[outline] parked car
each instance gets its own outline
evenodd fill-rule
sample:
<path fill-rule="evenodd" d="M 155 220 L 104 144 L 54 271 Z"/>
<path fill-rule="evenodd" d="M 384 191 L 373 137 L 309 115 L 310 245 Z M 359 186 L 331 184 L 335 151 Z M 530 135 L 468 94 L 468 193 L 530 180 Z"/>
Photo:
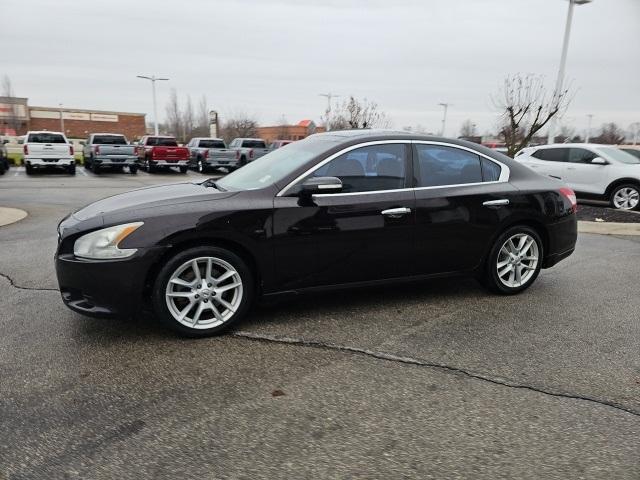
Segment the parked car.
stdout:
<path fill-rule="evenodd" d="M 174 137 L 168 136 L 143 136 L 138 143 L 137 150 L 137 154 L 143 169 L 150 173 L 154 173 L 160 169 L 167 169 L 171 167 L 178 167 L 181 173 L 186 173 L 188 169 L 189 157 L 189 149 L 186 147 L 180 147 Z"/>
<path fill-rule="evenodd" d="M 562 180 L 575 191 L 578 198 L 609 201 L 613 208 L 627 210 L 638 209 L 640 205 L 640 159 L 613 146 L 577 143 L 575 144 L 566 144 L 544 145 L 525 148 L 516 154 L 516 159 L 539 173 Z"/>
<path fill-rule="evenodd" d="M 289 144 L 293 142 L 293 140 L 274 140 L 269 146 L 269 151 L 275 150 Z"/>
<path fill-rule="evenodd" d="M 640 159 L 640 146 L 638 145 L 622 145 L 618 146 L 618 148 L 623 151 L 632 155 Z"/>
<path fill-rule="evenodd" d="M 198 137 L 193 139 L 187 144 L 190 154 L 190 166 L 196 169 L 201 173 L 205 173 L 211 169 L 225 167 L 230 171 L 236 168 L 238 164 L 238 159 L 235 151 L 227 148 L 223 139 L 217 138 L 212 138 Z"/>
<path fill-rule="evenodd" d="M 4 139 L 0 141 L 0 175 L 2 175 L 9 170 L 10 166 L 6 144 L 8 144 L 10 140 Z"/>
<path fill-rule="evenodd" d="M 86 141 L 82 142 L 84 167 L 96 173 L 105 168 L 116 169 L 121 172 L 126 166 L 131 174 L 136 174 L 138 169 L 139 162 L 135 146 L 129 145 L 125 136 L 120 134 L 104 133 L 95 133 L 90 135 Z"/>
<path fill-rule="evenodd" d="M 72 213 L 59 223 L 56 268 L 62 299 L 70 309 L 91 316 L 131 316 L 147 301 L 163 323 L 189 337 L 218 334 L 240 320 L 257 296 L 270 297 L 298 292 L 350 287 L 455 274 L 475 275 L 493 292 L 512 295 L 530 287 L 542 269 L 550 267 L 573 253 L 577 237 L 576 204 L 574 192 L 555 179 L 538 175 L 513 160 L 476 144 L 458 140 L 369 130 L 320 133 L 277 150 L 216 181 L 180 183 L 141 189 L 103 199 Z M 375 165 L 375 174 L 366 174 L 366 163 Z"/>
<path fill-rule="evenodd" d="M 230 143 L 229 148 L 235 152 L 239 161 L 238 166 L 242 166 L 261 157 L 269 152 L 266 143 L 263 139 L 249 138 L 236 138 Z"/>
<path fill-rule="evenodd" d="M 62 132 L 44 131 L 30 131 L 26 134 L 23 146 L 23 161 L 28 175 L 33 173 L 36 170 L 57 167 L 65 169 L 69 173 L 75 175 L 76 167 L 73 146 Z"/>

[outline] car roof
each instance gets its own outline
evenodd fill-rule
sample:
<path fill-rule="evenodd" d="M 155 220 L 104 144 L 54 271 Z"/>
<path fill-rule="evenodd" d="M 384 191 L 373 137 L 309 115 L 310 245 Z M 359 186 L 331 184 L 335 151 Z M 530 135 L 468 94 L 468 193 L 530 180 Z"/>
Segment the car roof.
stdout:
<path fill-rule="evenodd" d="M 527 148 L 535 149 L 558 148 L 583 148 L 606 147 L 610 147 L 614 145 L 591 143 L 557 143 L 555 144 L 549 144 L 533 146 Z"/>
<path fill-rule="evenodd" d="M 221 138 L 215 137 L 195 137 L 191 140 L 216 140 L 225 141 Z"/>
<path fill-rule="evenodd" d="M 96 132 L 91 134 L 92 135 L 110 136 L 125 136 L 124 134 L 118 133 L 104 133 Z"/>
<path fill-rule="evenodd" d="M 63 132 L 55 131 L 43 130 L 39 130 L 41 131 L 28 131 L 27 134 L 40 134 L 44 133 L 55 134 L 65 135 L 64 134 Z"/>

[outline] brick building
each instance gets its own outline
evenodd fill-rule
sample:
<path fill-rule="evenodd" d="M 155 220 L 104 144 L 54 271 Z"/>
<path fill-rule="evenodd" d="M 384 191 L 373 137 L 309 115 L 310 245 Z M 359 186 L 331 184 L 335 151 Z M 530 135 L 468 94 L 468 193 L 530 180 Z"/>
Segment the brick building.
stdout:
<path fill-rule="evenodd" d="M 275 140 L 301 140 L 314 133 L 319 133 L 325 131 L 324 127 L 319 127 L 311 120 L 303 120 L 295 125 L 289 125 L 267 126 L 258 128 L 258 137 L 264 139 L 268 144 Z"/>
<path fill-rule="evenodd" d="M 61 131 L 63 126 L 66 135 L 70 138 L 85 138 L 91 133 L 101 132 L 108 133 L 122 133 L 130 140 L 138 139 L 146 133 L 145 114 L 137 113 L 106 111 L 82 109 L 28 106 L 27 98 L 14 98 L 0 97 L 0 135 L 23 135 L 29 130 L 40 130 Z"/>

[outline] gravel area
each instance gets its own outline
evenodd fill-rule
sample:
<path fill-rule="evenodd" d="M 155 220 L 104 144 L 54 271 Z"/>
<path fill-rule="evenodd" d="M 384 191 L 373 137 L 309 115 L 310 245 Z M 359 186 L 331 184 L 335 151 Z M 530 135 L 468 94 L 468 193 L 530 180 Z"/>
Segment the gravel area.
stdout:
<path fill-rule="evenodd" d="M 599 221 L 596 219 L 601 219 L 605 222 L 628 223 L 640 223 L 640 212 L 632 211 L 623 211 L 594 206 L 582 205 L 578 205 L 578 210 L 577 212 L 578 220 L 587 221 Z"/>

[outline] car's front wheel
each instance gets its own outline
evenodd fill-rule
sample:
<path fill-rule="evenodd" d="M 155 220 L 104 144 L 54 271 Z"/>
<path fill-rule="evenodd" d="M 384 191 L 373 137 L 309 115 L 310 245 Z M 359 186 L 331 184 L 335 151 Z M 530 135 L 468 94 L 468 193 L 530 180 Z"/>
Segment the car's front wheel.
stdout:
<path fill-rule="evenodd" d="M 616 187 L 612 190 L 610 201 L 612 206 L 617 209 L 626 210 L 634 210 L 640 208 L 640 188 L 638 185 L 630 184 L 625 184 Z"/>
<path fill-rule="evenodd" d="M 502 233 L 498 238 L 492 248 L 488 257 L 482 279 L 485 286 L 496 293 L 505 294 L 513 294 L 521 292 L 533 284 L 540 271 L 544 257 L 543 244 L 538 233 L 528 226 L 515 226 Z"/>
<path fill-rule="evenodd" d="M 176 254 L 161 269 L 154 284 L 152 299 L 155 312 L 163 323 L 172 329 L 186 336 L 199 337 L 214 335 L 221 333 L 242 318 L 250 307 L 253 300 L 254 290 L 253 275 L 244 260 L 230 250 L 214 247 L 195 247 Z"/>

